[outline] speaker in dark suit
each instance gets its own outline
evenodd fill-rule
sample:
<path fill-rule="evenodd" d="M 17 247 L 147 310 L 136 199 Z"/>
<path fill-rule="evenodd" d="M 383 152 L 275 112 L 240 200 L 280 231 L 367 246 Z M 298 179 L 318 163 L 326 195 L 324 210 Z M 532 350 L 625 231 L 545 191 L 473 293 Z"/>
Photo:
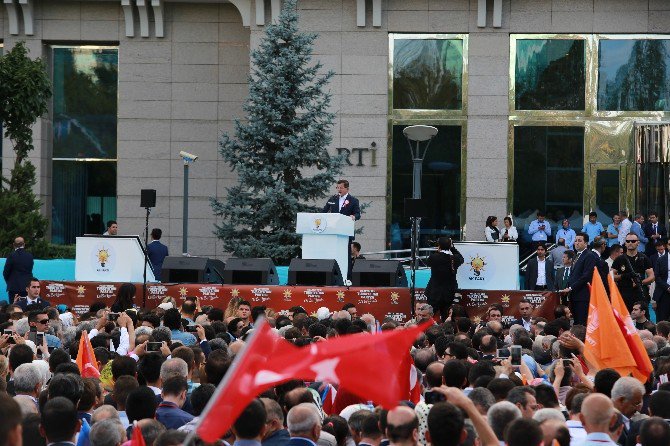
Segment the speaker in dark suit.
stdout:
<path fill-rule="evenodd" d="M 349 194 L 349 184 L 348 180 L 337 180 L 336 188 L 339 193 L 329 198 L 322 211 L 326 213 L 339 213 L 343 215 L 352 217 L 356 220 L 360 220 L 361 214 L 359 200 L 353 196 Z M 355 237 L 350 237 L 349 241 L 348 252 L 349 265 L 348 266 L 348 275 L 347 279 L 351 279 L 351 275 L 353 263 L 351 253 L 351 243 Z"/>
<path fill-rule="evenodd" d="M 669 255 L 666 250 L 666 254 L 660 257 L 659 258 L 654 268 L 655 284 L 653 299 L 656 303 L 656 315 L 657 321 L 666 320 L 670 317 L 670 284 L 668 284 L 668 259 Z"/>
<path fill-rule="evenodd" d="M 573 315 L 575 324 L 586 325 L 588 314 L 588 308 L 590 297 L 590 291 L 588 285 L 591 281 L 597 261 L 595 253 L 585 248 L 588 241 L 583 239 L 580 233 L 576 238 L 576 249 L 578 249 L 577 243 L 582 250 L 577 252 L 576 256 L 568 282 L 568 288 L 570 291 L 570 304 Z M 577 241 L 581 239 L 581 243 Z"/>
<path fill-rule="evenodd" d="M 14 251 L 7 257 L 3 272 L 3 276 L 7 285 L 7 289 L 9 302 L 13 302 L 16 294 L 22 297 L 27 295 L 27 286 L 33 275 L 33 268 L 34 262 L 32 254 L 25 250 L 24 238 L 18 236 L 14 242 Z"/>

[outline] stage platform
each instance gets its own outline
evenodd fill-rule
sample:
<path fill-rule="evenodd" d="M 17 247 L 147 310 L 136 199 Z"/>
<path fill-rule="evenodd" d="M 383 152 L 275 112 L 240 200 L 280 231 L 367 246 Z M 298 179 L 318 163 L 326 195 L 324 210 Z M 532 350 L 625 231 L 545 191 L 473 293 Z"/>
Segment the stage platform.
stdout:
<path fill-rule="evenodd" d="M 380 321 L 388 317 L 402 323 L 410 319 L 411 301 L 410 288 L 354 287 L 331 287 L 242 285 L 186 284 L 148 284 L 147 289 L 146 307 L 155 308 L 165 297 L 172 297 L 180 304 L 186 296 L 198 297 L 202 306 L 209 305 L 225 309 L 231 298 L 238 297 L 250 301 L 252 305 L 264 305 L 279 312 L 298 305 L 303 306 L 311 315 L 320 307 L 327 307 L 331 311 L 341 309 L 344 304 L 351 302 L 357 306 L 358 314 L 371 313 Z M 517 310 L 519 300 L 525 298 L 531 300 L 536 309 L 536 314 L 553 320 L 553 309 L 559 302 L 557 293 L 548 292 L 518 291 L 463 290 L 459 303 L 465 306 L 469 317 L 478 322 L 492 303 L 499 303 L 504 307 L 503 318 L 508 322 L 518 317 Z M 79 313 L 85 313 L 93 302 L 101 301 L 110 306 L 113 302 L 121 283 L 78 282 L 70 281 L 42 281 L 42 296 L 54 305 L 64 303 Z M 143 298 L 141 282 L 137 286 L 136 305 L 142 306 Z M 422 289 L 417 289 L 417 300 L 425 300 Z"/>

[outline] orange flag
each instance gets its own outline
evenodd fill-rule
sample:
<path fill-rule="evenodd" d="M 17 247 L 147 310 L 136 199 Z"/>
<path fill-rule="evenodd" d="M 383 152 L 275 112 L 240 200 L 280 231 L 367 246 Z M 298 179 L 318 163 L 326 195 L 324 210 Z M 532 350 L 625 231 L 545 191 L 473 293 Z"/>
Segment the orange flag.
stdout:
<path fill-rule="evenodd" d="M 76 362 L 79 368 L 82 378 L 92 377 L 93 378 L 100 378 L 100 373 L 98 369 L 97 363 L 91 343 L 86 330 L 83 330 L 81 337 Z"/>
<path fill-rule="evenodd" d="M 585 359 L 599 369 L 608 368 L 614 369 L 623 376 L 627 376 L 637 369 L 637 364 L 630 350 L 624 346 L 628 345 L 616 319 L 601 278 L 596 268 L 594 268 L 591 287 L 587 328 L 584 353 Z"/>
<path fill-rule="evenodd" d="M 629 349 L 636 363 L 636 368 L 633 372 L 633 376 L 644 384 L 653 370 L 652 364 L 641 339 L 636 329 L 631 317 L 615 283 L 612 274 L 608 274 L 608 280 L 610 291 L 611 303 L 615 317 Z"/>

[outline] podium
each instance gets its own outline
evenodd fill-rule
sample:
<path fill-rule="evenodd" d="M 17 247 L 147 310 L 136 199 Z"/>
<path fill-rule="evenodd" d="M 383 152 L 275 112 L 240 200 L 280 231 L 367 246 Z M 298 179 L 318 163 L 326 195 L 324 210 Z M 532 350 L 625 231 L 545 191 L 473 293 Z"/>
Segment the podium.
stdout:
<path fill-rule="evenodd" d="M 347 278 L 349 263 L 349 238 L 354 235 L 355 225 L 351 217 L 336 213 L 297 213 L 296 233 L 302 234 L 302 259 L 335 259 L 338 263 L 343 278 Z"/>
<path fill-rule="evenodd" d="M 85 235 L 76 239 L 75 281 L 122 282 L 143 283 L 143 279 L 145 260 L 145 249 L 138 236 L 113 236 Z M 150 262 L 147 262 L 147 282 L 156 282 Z"/>

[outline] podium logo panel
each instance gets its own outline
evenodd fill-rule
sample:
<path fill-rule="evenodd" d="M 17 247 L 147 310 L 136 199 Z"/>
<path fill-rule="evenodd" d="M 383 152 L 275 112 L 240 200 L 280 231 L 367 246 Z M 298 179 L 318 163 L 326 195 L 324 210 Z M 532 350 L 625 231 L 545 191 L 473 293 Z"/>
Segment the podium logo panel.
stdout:
<path fill-rule="evenodd" d="M 323 233 L 327 228 L 327 220 L 321 216 L 317 216 L 312 219 L 312 226 L 311 228 L 314 233 Z"/>
<path fill-rule="evenodd" d="M 117 257 L 116 250 L 110 245 L 99 242 L 91 252 L 91 263 L 94 271 L 105 275 L 113 272 L 116 266 Z"/>

